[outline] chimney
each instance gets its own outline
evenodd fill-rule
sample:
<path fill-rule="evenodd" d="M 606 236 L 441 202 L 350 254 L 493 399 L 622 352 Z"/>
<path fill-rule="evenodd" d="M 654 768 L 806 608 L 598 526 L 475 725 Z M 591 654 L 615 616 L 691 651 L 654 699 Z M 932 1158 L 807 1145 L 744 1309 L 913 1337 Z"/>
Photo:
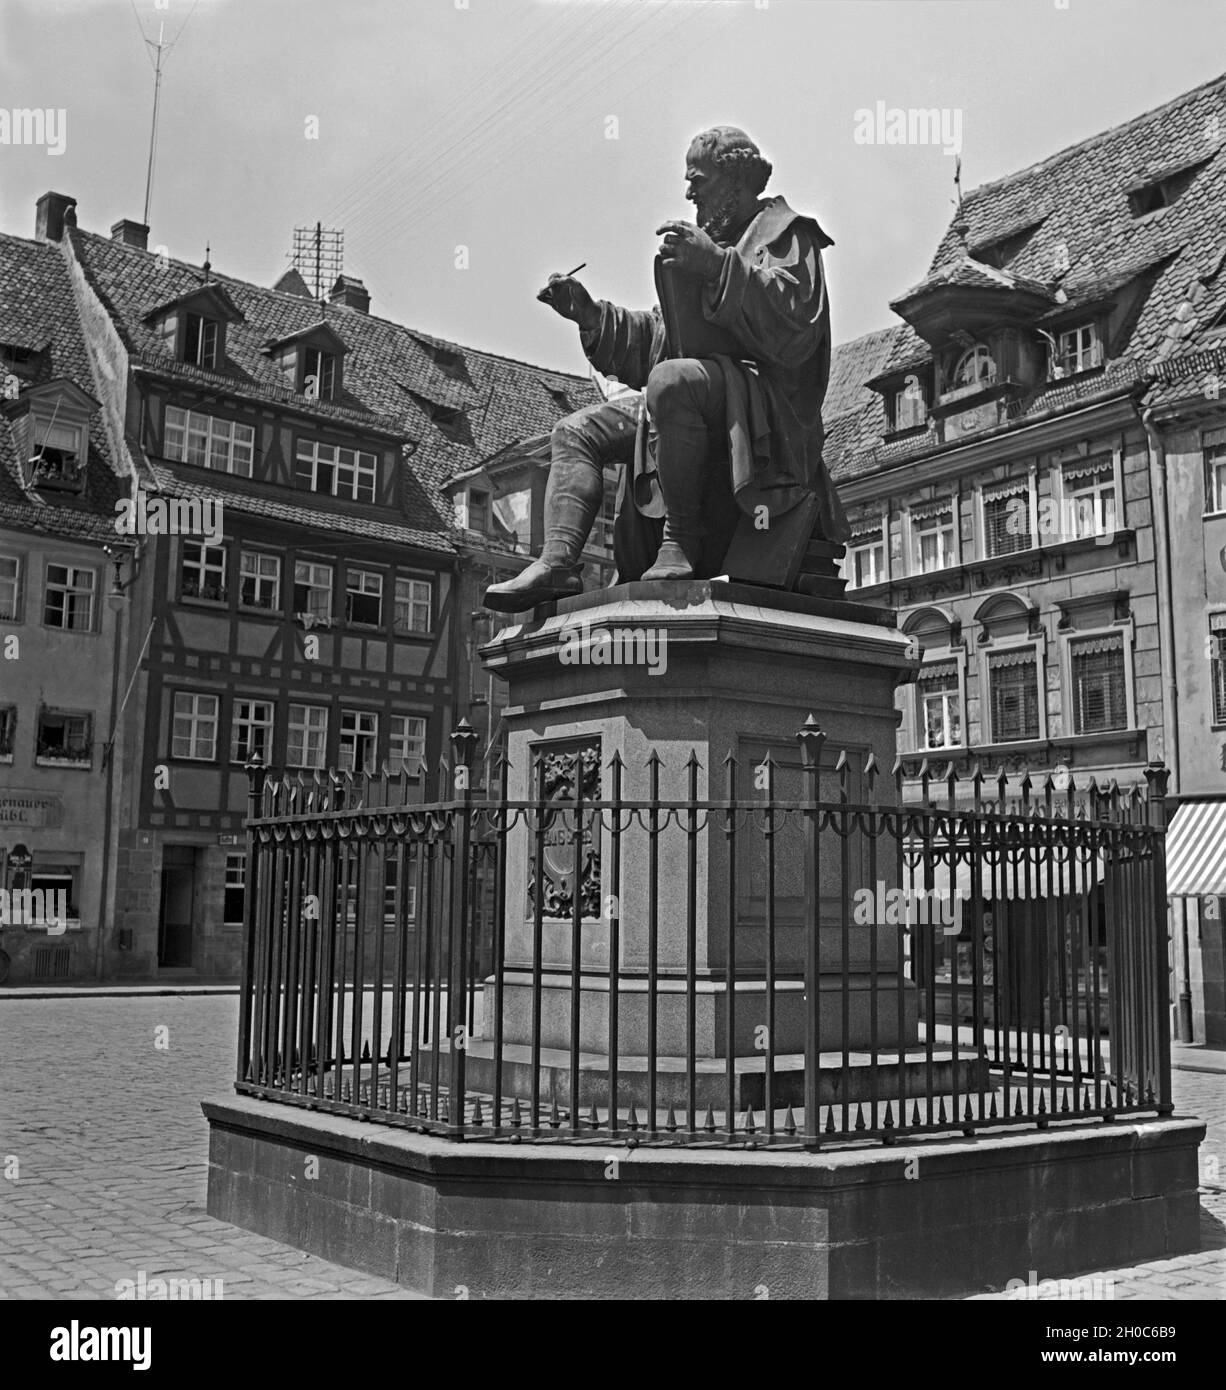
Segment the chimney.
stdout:
<path fill-rule="evenodd" d="M 126 218 L 118 221 L 111 227 L 111 236 L 112 240 L 143 250 L 148 250 L 148 244 L 149 226 Z"/>
<path fill-rule="evenodd" d="M 370 296 L 363 282 L 359 279 L 345 275 L 339 275 L 329 294 L 329 303 L 350 307 L 364 313 L 369 313 L 370 305 Z"/>
<path fill-rule="evenodd" d="M 66 224 L 75 227 L 75 215 L 69 216 L 71 210 L 75 209 L 77 199 L 55 192 L 47 192 L 38 199 L 36 207 L 35 239 L 47 241 L 61 241 Z"/>

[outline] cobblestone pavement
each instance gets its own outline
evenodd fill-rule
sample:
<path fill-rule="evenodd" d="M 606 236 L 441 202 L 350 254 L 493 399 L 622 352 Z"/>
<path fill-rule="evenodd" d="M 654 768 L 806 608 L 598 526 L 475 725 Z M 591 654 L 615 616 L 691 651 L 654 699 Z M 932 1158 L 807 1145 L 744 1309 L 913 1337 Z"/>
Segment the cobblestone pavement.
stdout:
<path fill-rule="evenodd" d="M 1201 1191 L 1201 1249 L 1198 1253 L 1149 1262 L 1129 1268 L 1081 1271 L 1085 1275 L 1101 1279 L 1100 1292 L 1115 1300 L 1220 1300 L 1226 1298 L 1226 1074 L 1175 1069 L 1172 1087 L 1177 1116 L 1194 1115 L 1206 1121 L 1207 1131 L 1200 1153 Z M 1041 1294 L 1040 1298 L 1060 1299 L 1058 1287 Z M 991 1299 L 1009 1299 L 1009 1295 L 999 1293 L 977 1297 Z M 1036 1271 L 1038 1280 L 1045 1278 L 1043 1271 Z"/>
<path fill-rule="evenodd" d="M 0 1298 L 114 1298 L 120 1279 L 221 1279 L 225 1298 L 416 1298 L 393 1283 L 352 1271 L 212 1218 L 205 1212 L 208 1133 L 199 1100 L 229 1091 L 238 1021 L 235 995 L 0 1000 Z M 2 1180 L 13 1157 L 19 1165 L 17 1180 Z"/>
<path fill-rule="evenodd" d="M 360 1274 L 210 1218 L 206 1213 L 207 1131 L 199 1099 L 229 1092 L 238 1004 L 234 995 L 170 996 L 0 1000 L 0 1298 L 113 1298 L 120 1279 L 221 1279 L 225 1298 L 414 1298 L 388 1281 Z M 1112 1281 L 1112 1296 L 1117 1299 L 1205 1299 L 1226 1297 L 1226 1075 L 1179 1070 L 1173 1083 L 1178 1114 L 1197 1114 L 1210 1125 L 1202 1153 L 1202 1251 L 1121 1270 L 1083 1271 Z M 3 1180 L 15 1157 L 18 1176 Z"/>

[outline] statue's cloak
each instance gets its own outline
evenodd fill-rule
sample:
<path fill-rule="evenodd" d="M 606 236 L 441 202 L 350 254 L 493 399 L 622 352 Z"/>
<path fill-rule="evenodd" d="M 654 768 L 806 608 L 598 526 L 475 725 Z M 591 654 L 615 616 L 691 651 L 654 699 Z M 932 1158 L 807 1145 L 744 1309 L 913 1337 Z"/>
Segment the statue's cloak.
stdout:
<path fill-rule="evenodd" d="M 814 219 L 794 212 L 781 197 L 766 198 L 735 246 L 723 249 L 724 265 L 717 279 L 701 287 L 700 310 L 712 327 L 729 335 L 737 346 L 736 354 L 711 353 L 725 377 L 727 454 L 732 494 L 738 509 L 753 516 L 761 505 L 773 519 L 786 513 L 810 493 L 818 498 L 820 526 L 829 540 L 844 540 L 849 533 L 846 519 L 824 464 L 821 408 L 830 378 L 830 314 L 820 250 L 833 243 Z M 595 369 L 642 390 L 655 363 L 680 355 L 675 345 L 687 341 L 683 326 L 666 321 L 672 297 L 661 294 L 666 310 L 632 311 L 601 300 L 599 325 L 581 335 L 585 352 Z M 645 411 L 639 423 L 634 462 L 622 499 L 644 518 L 663 518 L 664 508 L 655 467 L 654 440 Z"/>

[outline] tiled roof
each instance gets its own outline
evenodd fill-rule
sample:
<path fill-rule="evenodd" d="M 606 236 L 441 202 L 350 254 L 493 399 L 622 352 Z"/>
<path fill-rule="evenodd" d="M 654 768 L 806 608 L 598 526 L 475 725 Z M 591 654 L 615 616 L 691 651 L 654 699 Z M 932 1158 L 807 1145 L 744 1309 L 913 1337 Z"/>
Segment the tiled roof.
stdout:
<path fill-rule="evenodd" d="M 600 399 L 588 378 L 567 374 L 438 339 L 347 306 L 327 304 L 212 273 L 245 317 L 226 327 L 227 368 L 216 372 L 175 362 L 152 327 L 142 321 L 148 310 L 202 284 L 201 269 L 92 234 L 74 230 L 73 248 L 135 359 L 148 369 L 251 397 L 278 402 L 306 414 L 415 441 L 418 446 L 406 463 L 406 515 L 388 519 L 387 526 L 419 537 L 451 535 L 453 512 L 440 487 L 445 480 L 472 467 L 517 439 L 548 431 L 566 411 L 549 389 L 564 391 L 572 411 Z M 345 343 L 344 398 L 339 402 L 314 402 L 290 389 L 279 369 L 263 349 L 270 340 L 282 339 L 319 322 L 321 315 Z M 468 431 L 444 431 L 437 421 L 456 409 L 465 413 Z M 280 505 L 318 521 L 317 506 L 296 508 L 289 502 Z M 459 356 L 463 372 L 442 367 Z"/>
<path fill-rule="evenodd" d="M 1000 269 L 979 261 L 964 252 L 953 259 L 931 270 L 924 280 L 891 303 L 891 307 L 906 300 L 913 299 L 928 291 L 944 286 L 953 286 L 1004 291 L 1023 289 L 1043 297 L 1052 298 L 1052 291 L 1048 285 L 1016 274 L 1010 269 Z"/>
<path fill-rule="evenodd" d="M 446 531 L 420 529 L 375 513 L 373 509 L 343 510 L 296 504 L 288 499 L 296 494 L 275 485 L 245 483 L 226 474 L 194 476 L 148 457 L 133 437 L 127 441 L 134 457 L 139 457 L 143 483 L 167 495 L 223 502 L 225 513 L 235 513 L 293 524 L 301 527 L 380 540 L 399 545 L 449 552 L 451 548 Z"/>
<path fill-rule="evenodd" d="M 0 234 L 0 343 L 46 351 L 33 382 L 38 383 L 65 377 L 92 396 L 97 394 L 77 314 L 67 265 L 59 246 Z M 0 416 L 0 525 L 102 543 L 116 542 L 115 503 L 128 489 L 117 474 L 100 412 L 91 419 L 85 489 L 81 496 L 26 492 L 16 440 L 8 420 Z"/>
<path fill-rule="evenodd" d="M 953 219 L 936 250 L 924 283 L 938 283 L 966 275 L 967 245 L 979 249 L 1013 236 L 1021 243 L 1005 273 L 1027 283 L 1061 288 L 1064 299 L 1050 313 L 1112 295 L 1129 282 L 1141 280 L 1142 302 L 1106 369 L 1046 385 L 1014 405 L 1010 418 L 1015 426 L 1056 411 L 1141 388 L 1157 364 L 1204 349 L 1207 329 L 1226 309 L 1226 76 L 1220 76 L 1143 115 L 1068 148 L 1035 165 L 966 193 L 961 213 L 968 226 L 964 239 Z M 836 476 L 850 477 L 926 455 L 940 447 L 929 431 L 884 441 L 885 413 L 879 400 L 863 406 L 854 426 L 844 421 L 831 434 L 826 457 Z M 881 372 L 897 371 L 931 358 L 931 350 L 908 325 L 899 327 Z M 1173 178 L 1178 196 L 1167 207 L 1139 216 L 1129 194 L 1158 178 Z M 1200 386 L 1186 379 L 1156 388 L 1159 398 Z M 982 266 L 983 283 L 1001 272 Z M 1211 332 L 1210 344 L 1226 340 Z"/>

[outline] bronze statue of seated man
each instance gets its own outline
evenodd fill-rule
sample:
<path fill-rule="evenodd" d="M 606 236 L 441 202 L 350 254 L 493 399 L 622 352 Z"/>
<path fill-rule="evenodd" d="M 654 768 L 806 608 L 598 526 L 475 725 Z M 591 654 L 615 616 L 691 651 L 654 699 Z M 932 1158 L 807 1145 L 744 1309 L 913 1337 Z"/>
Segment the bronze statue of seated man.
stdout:
<path fill-rule="evenodd" d="M 761 197 L 772 168 L 743 130 L 720 125 L 695 137 L 687 153 L 686 197 L 696 205 L 697 225 L 673 220 L 656 229 L 663 239 L 655 267 L 660 306 L 641 312 L 594 300 L 575 277 L 554 275 L 539 297 L 580 327 L 584 352 L 597 370 L 635 389 L 567 416 L 553 428 L 545 508 L 545 541 L 540 557 L 512 580 L 490 586 L 483 601 L 492 610 L 516 612 L 582 591 L 580 556 L 602 502 L 606 464 L 625 464 L 613 541 L 619 582 L 700 578 L 718 574 L 733 533 L 744 516 L 769 537 L 771 525 L 803 502 L 817 502 L 817 525 L 829 541 L 846 537 L 846 521 L 822 461 L 822 408 L 830 369 L 829 309 L 820 251 L 832 243 L 814 219 L 795 213 L 781 197 Z"/>

